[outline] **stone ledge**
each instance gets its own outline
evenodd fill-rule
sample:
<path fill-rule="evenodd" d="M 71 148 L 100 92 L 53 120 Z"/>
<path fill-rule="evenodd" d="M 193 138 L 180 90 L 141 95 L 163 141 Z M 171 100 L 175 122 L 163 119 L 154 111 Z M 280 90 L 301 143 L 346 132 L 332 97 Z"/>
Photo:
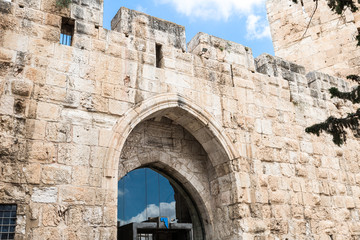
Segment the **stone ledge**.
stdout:
<path fill-rule="evenodd" d="M 272 56 L 268 54 L 263 54 L 258 57 L 255 60 L 256 71 L 260 73 L 265 74 L 272 77 L 281 77 L 289 81 L 294 81 L 295 76 L 294 75 L 294 74 L 298 74 L 305 75 L 306 72 L 304 67 L 291 62 L 285 60 L 279 57 Z"/>
<path fill-rule="evenodd" d="M 146 36 L 147 34 L 143 31 L 149 30 L 150 34 L 156 36 L 156 32 L 160 32 L 165 33 L 169 35 L 169 40 L 174 47 L 182 49 L 185 51 L 186 47 L 185 27 L 171 22 L 148 15 L 144 13 L 133 10 L 123 7 L 121 7 L 111 22 L 111 29 L 125 34 L 126 35 L 134 35 L 138 37 L 145 38 L 150 38 L 154 36 Z"/>

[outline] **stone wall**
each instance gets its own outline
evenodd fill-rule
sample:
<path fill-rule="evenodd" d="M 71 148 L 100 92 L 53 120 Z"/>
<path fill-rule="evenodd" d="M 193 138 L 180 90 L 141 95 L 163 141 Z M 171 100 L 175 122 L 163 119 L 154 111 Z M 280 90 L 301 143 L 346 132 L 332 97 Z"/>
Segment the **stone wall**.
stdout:
<path fill-rule="evenodd" d="M 320 0 L 319 5 L 313 17 L 311 18 L 315 8 L 315 3 L 311 0 L 304 0 L 304 9 L 300 4 L 295 4 L 290 0 L 268 0 L 267 5 L 268 17 L 270 25 L 275 53 L 278 56 L 305 66 L 309 70 L 319 71 L 339 77 L 345 77 L 351 74 L 360 74 L 360 48 L 356 46 L 357 42 L 355 38 L 360 30 L 360 11 L 353 13 L 348 9 L 342 16 L 333 13 L 327 5 L 327 1 Z"/>
<path fill-rule="evenodd" d="M 0 1 L 0 203 L 18 203 L 17 239 L 116 239 L 117 182 L 120 176 L 146 164 L 135 158 L 125 162 L 121 154 L 129 136 L 134 136 L 136 127 L 150 119 L 165 117 L 182 127 L 196 139 L 206 153 L 206 167 L 195 177 L 191 173 L 200 167 L 189 167 L 197 161 L 188 159 L 188 168 L 172 166 L 166 156 L 171 152 L 163 148 L 150 162 L 163 162 L 159 166 L 184 185 L 194 199 L 200 211 L 207 239 L 357 239 L 360 235 L 360 171 L 359 141 L 350 134 L 347 144 L 341 148 L 334 145 L 328 135 L 314 136 L 304 133 L 305 126 L 324 120 L 329 115 L 341 116 L 357 107 L 335 99 L 330 99 L 326 89 L 333 84 L 347 90 L 347 83 L 340 79 L 318 72 L 306 73 L 305 68 L 277 57 L 263 55 L 254 60 L 250 48 L 199 32 L 184 50 L 184 28 L 122 7 L 113 22 L 114 31 L 101 28 L 102 1 L 74 1 L 70 9 L 58 9 L 54 7 L 55 0 Z M 61 16 L 71 17 L 76 20 L 72 47 L 59 44 Z M 161 45 L 162 67 L 156 67 L 156 44 Z"/>

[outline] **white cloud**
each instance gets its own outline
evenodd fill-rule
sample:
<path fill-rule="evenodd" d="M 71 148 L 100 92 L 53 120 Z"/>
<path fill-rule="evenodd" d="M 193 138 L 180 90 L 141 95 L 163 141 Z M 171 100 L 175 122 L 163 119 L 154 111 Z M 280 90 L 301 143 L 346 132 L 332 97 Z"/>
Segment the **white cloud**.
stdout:
<path fill-rule="evenodd" d="M 157 217 L 161 215 L 161 216 L 165 216 L 169 218 L 170 220 L 176 218 L 175 207 L 175 201 L 174 201 L 170 203 L 163 203 L 165 202 L 160 203 L 161 209 L 161 214 L 159 211 L 159 206 L 152 204 L 148 205 L 147 208 L 135 216 L 130 219 L 126 221 L 119 219 L 117 220 L 120 221 L 122 225 L 123 224 L 127 224 L 133 222 L 141 222 L 146 220 L 146 216 L 149 217 Z"/>
<path fill-rule="evenodd" d="M 129 192 L 128 189 L 125 188 L 124 191 L 120 189 L 118 189 L 118 198 L 123 196 Z"/>
<path fill-rule="evenodd" d="M 250 14 L 247 19 L 246 23 L 247 27 L 247 38 L 250 39 L 256 39 L 269 38 L 271 39 L 270 29 L 267 20 L 262 18 L 261 16 Z"/>
<path fill-rule="evenodd" d="M 168 3 L 173 5 L 178 12 L 192 17 L 205 19 L 206 20 L 210 19 L 221 20 L 219 19 L 226 20 L 231 16 L 234 15 L 242 16 L 251 14 L 254 8 L 259 6 L 264 5 L 266 0 L 155 0 L 155 2 L 161 4 Z"/>
<path fill-rule="evenodd" d="M 137 5 L 135 9 L 140 12 L 146 13 L 147 11 L 147 9 L 140 5 Z"/>

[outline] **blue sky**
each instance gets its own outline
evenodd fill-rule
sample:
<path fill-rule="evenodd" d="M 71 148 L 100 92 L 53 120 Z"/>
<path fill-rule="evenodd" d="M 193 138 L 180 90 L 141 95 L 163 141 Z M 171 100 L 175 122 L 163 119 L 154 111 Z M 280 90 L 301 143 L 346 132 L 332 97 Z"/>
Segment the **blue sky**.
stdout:
<path fill-rule="evenodd" d="M 185 26 L 187 39 L 188 43 L 196 33 L 202 32 L 239 43 L 251 48 L 255 57 L 263 53 L 268 53 L 273 55 L 273 48 L 266 16 L 265 0 L 149 0 L 145 1 L 137 0 L 104 0 L 104 28 L 111 29 L 110 24 L 111 20 L 121 6 L 136 10 Z"/>

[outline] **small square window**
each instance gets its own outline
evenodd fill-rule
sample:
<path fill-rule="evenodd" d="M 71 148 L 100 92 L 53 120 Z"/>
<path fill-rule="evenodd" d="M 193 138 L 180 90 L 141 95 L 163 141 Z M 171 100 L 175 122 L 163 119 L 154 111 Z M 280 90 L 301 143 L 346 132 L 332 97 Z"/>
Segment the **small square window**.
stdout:
<path fill-rule="evenodd" d="M 17 204 L 0 204 L 0 239 L 10 240 L 14 239 L 15 235 L 16 219 Z"/>
<path fill-rule="evenodd" d="M 62 20 L 61 29 L 60 40 L 60 44 L 70 46 L 72 45 L 73 36 L 74 34 L 74 28 L 75 22 L 74 20 L 69 18 L 63 17 Z"/>

